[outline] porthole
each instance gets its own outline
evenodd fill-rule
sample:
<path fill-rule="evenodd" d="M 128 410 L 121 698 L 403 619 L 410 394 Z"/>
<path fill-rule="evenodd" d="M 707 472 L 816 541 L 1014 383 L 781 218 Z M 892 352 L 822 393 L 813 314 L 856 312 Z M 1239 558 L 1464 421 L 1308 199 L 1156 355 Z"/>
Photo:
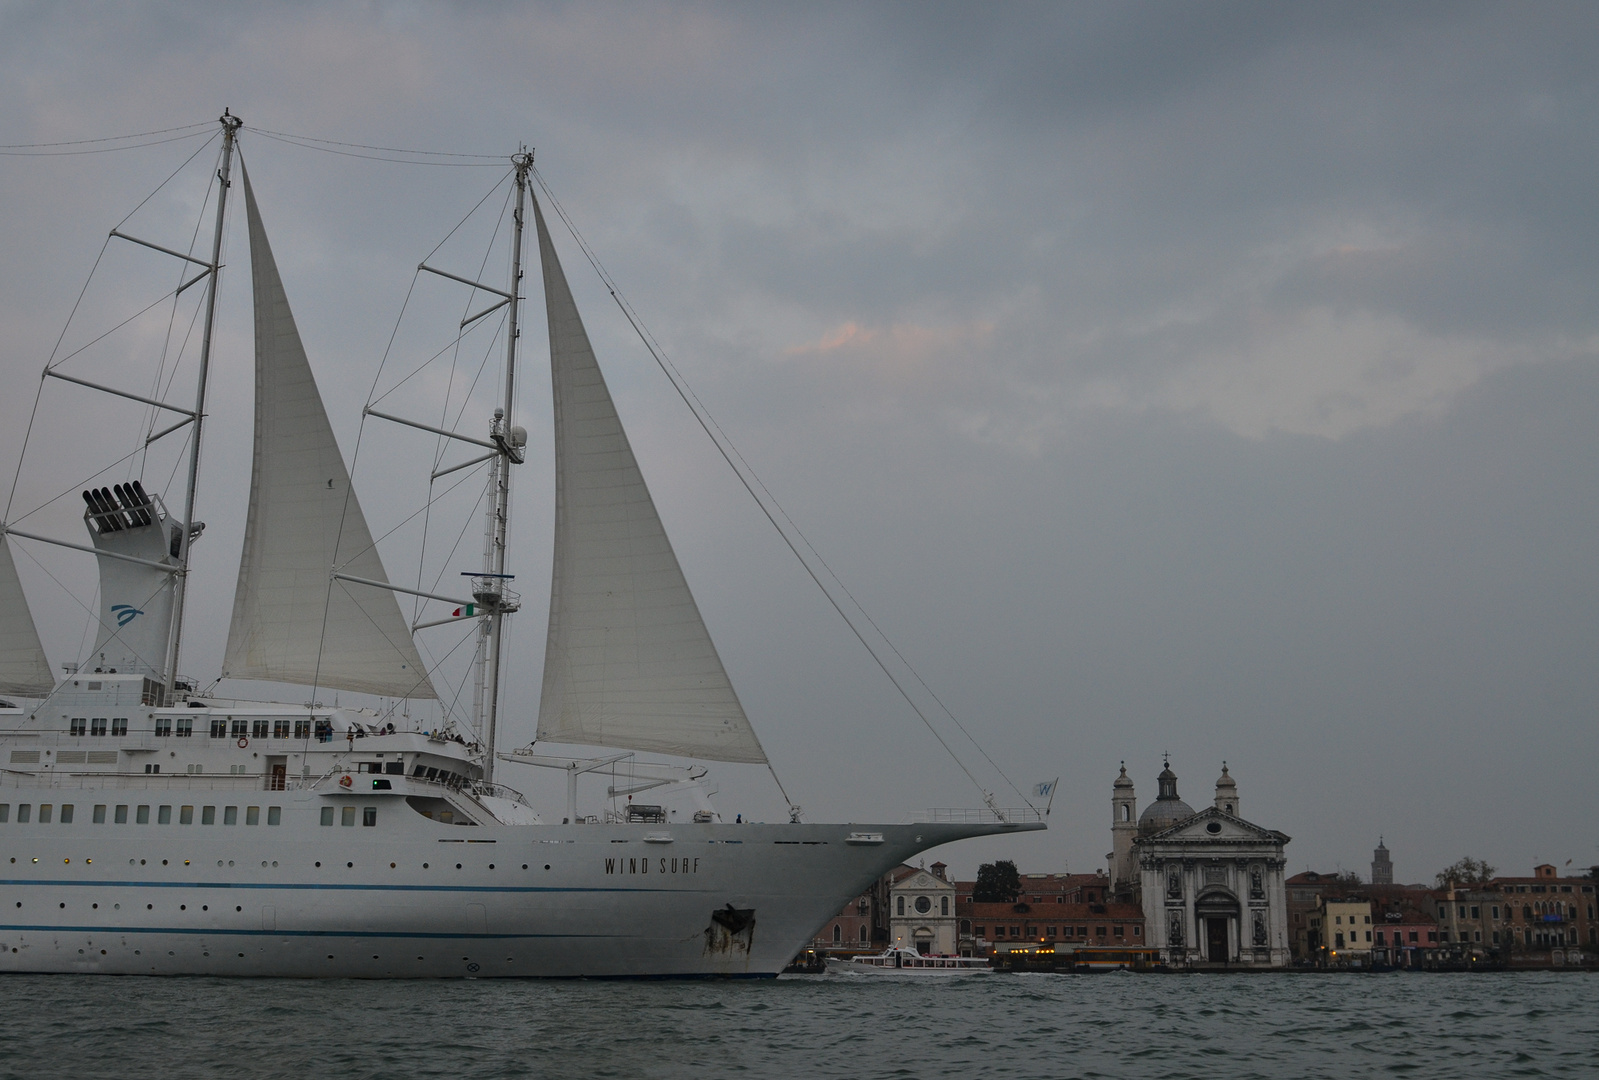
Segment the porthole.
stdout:
<path fill-rule="evenodd" d="M 147 910 L 153 910 L 153 904 L 147 904 Z"/>
<path fill-rule="evenodd" d="M 545 870 L 548 871 L 552 868 L 550 864 L 545 864 L 544 867 Z"/>
<path fill-rule="evenodd" d="M 275 860 L 271 862 L 271 866 L 274 868 L 278 868 L 278 862 Z"/>
<path fill-rule="evenodd" d="M 202 911 L 208 911 L 208 905 L 202 905 Z"/>
<path fill-rule="evenodd" d="M 353 862 L 347 862 L 347 868 L 353 868 Z"/>
<path fill-rule="evenodd" d="M 94 903 L 91 905 L 93 909 L 98 909 L 98 903 Z"/>
<path fill-rule="evenodd" d="M 180 910 L 186 910 L 186 904 L 180 904 Z"/>
<path fill-rule="evenodd" d="M 164 866 L 168 865 L 168 860 L 164 859 L 162 861 L 162 865 Z"/>
<path fill-rule="evenodd" d="M 322 864 L 319 861 L 315 863 L 316 868 L 320 868 Z"/>
<path fill-rule="evenodd" d="M 425 862 L 424 861 L 423 868 L 423 869 L 427 869 L 429 868 L 429 864 Z"/>
<path fill-rule="evenodd" d="M 462 869 L 462 864 L 457 863 L 455 868 L 459 870 Z"/>
<path fill-rule="evenodd" d="M 242 912 L 242 906 L 236 906 L 236 912 Z"/>
<path fill-rule="evenodd" d="M 113 906 L 113 910 L 120 910 L 120 903 L 115 903 Z"/>
<path fill-rule="evenodd" d="M 219 860 L 218 859 L 217 864 L 218 867 L 222 867 L 224 864 L 223 860 Z"/>
<path fill-rule="evenodd" d="M 529 869 L 529 868 L 528 864 L 522 864 L 522 869 L 525 870 Z"/>
<path fill-rule="evenodd" d="M 395 863 L 391 862 L 390 867 L 391 865 L 391 869 L 393 869 L 397 868 Z"/>
<path fill-rule="evenodd" d="M 488 868 L 491 870 L 495 870 L 495 864 L 489 864 Z"/>

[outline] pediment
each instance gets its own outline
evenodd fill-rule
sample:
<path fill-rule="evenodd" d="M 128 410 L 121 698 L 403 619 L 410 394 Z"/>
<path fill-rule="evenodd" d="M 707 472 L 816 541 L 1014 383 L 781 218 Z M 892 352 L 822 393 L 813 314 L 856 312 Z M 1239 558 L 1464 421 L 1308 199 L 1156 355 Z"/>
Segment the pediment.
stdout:
<path fill-rule="evenodd" d="M 1212 807 L 1199 812 L 1193 816 L 1151 835 L 1139 838 L 1139 843 L 1192 843 L 1197 844 L 1258 843 L 1286 844 L 1289 838 L 1282 833 L 1259 826 Z"/>

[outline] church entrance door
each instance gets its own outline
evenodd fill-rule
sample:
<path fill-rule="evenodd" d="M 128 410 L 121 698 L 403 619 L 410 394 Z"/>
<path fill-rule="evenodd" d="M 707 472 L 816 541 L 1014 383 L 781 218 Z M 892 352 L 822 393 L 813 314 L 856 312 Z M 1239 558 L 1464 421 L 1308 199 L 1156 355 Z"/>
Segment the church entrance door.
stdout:
<path fill-rule="evenodd" d="M 1226 918 L 1206 918 L 1207 950 L 1207 959 L 1213 963 L 1223 963 L 1228 961 L 1228 928 Z"/>

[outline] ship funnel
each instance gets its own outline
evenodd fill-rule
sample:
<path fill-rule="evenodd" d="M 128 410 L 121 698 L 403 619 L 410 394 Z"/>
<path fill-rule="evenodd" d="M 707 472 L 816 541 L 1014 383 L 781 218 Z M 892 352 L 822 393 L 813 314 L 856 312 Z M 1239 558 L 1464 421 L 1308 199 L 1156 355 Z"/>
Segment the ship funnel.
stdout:
<path fill-rule="evenodd" d="M 169 524 L 137 481 L 84 491 L 86 525 L 99 557 L 100 596 L 99 631 L 94 648 L 102 668 L 164 680 L 172 613 L 174 576 L 160 566 L 175 565 L 167 541 Z"/>

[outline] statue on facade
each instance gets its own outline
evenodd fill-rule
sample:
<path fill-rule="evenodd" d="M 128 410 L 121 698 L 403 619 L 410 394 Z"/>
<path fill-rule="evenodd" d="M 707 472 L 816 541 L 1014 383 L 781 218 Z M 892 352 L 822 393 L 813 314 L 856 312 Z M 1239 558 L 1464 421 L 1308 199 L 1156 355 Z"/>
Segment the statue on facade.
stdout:
<path fill-rule="evenodd" d="M 1266 947 L 1268 943 L 1267 934 L 1265 912 L 1256 910 L 1253 914 L 1253 944 L 1257 947 Z M 1259 876 L 1257 872 L 1256 879 Z"/>
<path fill-rule="evenodd" d="M 1264 899 L 1263 876 L 1261 872 L 1258 868 L 1251 871 L 1250 880 L 1250 894 L 1252 899 Z"/>
<path fill-rule="evenodd" d="M 1168 875 L 1167 897 L 1171 899 L 1180 899 L 1182 896 L 1182 886 L 1181 877 L 1178 872 L 1174 871 Z"/>
<path fill-rule="evenodd" d="M 1183 927 L 1184 921 L 1182 912 L 1174 910 L 1169 913 L 1168 944 L 1172 946 L 1182 946 L 1184 940 Z"/>

